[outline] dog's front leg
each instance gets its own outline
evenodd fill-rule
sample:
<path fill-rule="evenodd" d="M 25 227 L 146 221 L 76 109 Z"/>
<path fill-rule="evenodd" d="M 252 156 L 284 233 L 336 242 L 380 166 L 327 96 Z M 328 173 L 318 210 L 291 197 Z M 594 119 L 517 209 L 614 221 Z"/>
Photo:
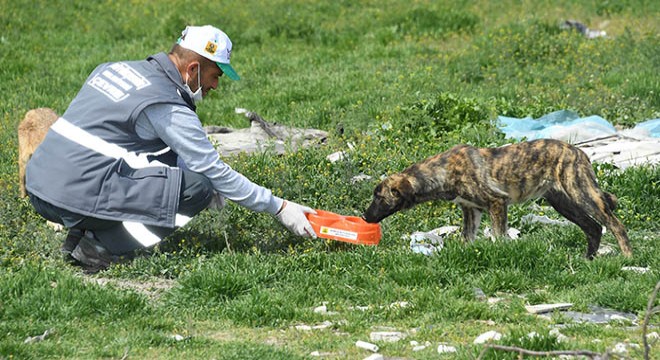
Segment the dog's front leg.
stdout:
<path fill-rule="evenodd" d="M 463 226 L 462 233 L 464 240 L 472 242 L 476 239 L 476 235 L 480 224 L 482 212 L 479 209 L 462 205 L 461 208 L 463 216 Z"/>
<path fill-rule="evenodd" d="M 507 206 L 506 202 L 502 199 L 496 199 L 491 202 L 489 209 L 489 213 L 491 220 L 492 225 L 493 233 L 496 237 L 503 236 L 507 234 L 508 227 L 507 222 Z"/>

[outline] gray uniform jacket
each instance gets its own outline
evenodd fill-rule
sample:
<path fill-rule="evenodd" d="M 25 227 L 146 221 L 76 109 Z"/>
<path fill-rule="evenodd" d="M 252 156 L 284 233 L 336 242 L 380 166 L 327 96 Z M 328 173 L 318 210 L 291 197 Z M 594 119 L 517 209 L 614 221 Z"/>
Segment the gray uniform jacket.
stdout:
<path fill-rule="evenodd" d="M 136 134 L 135 123 L 138 116 L 145 107 L 154 104 L 169 104 L 186 106 L 195 111 L 194 104 L 180 82 L 180 76 L 174 65 L 163 52 L 142 61 L 119 62 L 102 64 L 94 70 L 66 111 L 51 128 L 42 144 L 38 147 L 29 162 L 26 171 L 26 187 L 29 192 L 52 204 L 76 213 L 103 219 L 138 222 L 148 225 L 174 227 L 181 181 L 181 172 L 179 168 L 152 161 L 152 154 L 167 151 L 167 146 L 161 139 L 143 140 Z"/>

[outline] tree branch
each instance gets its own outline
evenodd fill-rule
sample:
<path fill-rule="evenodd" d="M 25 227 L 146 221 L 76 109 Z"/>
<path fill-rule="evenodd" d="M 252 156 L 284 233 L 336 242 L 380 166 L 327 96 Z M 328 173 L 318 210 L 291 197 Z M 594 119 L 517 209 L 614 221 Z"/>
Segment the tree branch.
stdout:
<path fill-rule="evenodd" d="M 546 351 L 537 351 L 527 350 L 522 348 L 510 346 L 497 345 L 493 344 L 487 344 L 484 349 L 476 360 L 480 360 L 488 349 L 500 350 L 504 351 L 515 352 L 519 353 L 522 359 L 522 355 L 539 356 L 545 356 L 543 357 L 552 356 L 566 355 L 577 356 L 587 356 L 593 359 L 606 359 L 609 357 L 608 353 L 603 354 L 585 350 L 568 350 Z"/>
<path fill-rule="evenodd" d="M 648 343 L 647 336 L 647 328 L 649 320 L 652 314 L 656 312 L 660 307 L 654 307 L 655 300 L 660 289 L 660 280 L 656 285 L 654 290 L 651 295 L 648 302 L 647 309 L 644 319 L 643 326 L 643 333 L 644 355 L 644 359 L 649 360 L 649 355 L 650 347 Z"/>

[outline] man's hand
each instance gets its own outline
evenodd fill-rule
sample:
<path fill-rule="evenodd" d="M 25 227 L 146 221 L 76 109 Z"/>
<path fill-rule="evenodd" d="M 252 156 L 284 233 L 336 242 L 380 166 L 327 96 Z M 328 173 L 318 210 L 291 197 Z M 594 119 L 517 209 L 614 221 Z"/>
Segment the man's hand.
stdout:
<path fill-rule="evenodd" d="M 226 204 L 223 196 L 218 193 L 215 190 L 211 201 L 207 207 L 207 209 L 212 210 L 218 211 L 222 210 L 225 206 Z"/>
<path fill-rule="evenodd" d="M 299 236 L 316 238 L 317 237 L 311 225 L 304 214 L 309 213 L 316 214 L 316 211 L 306 206 L 303 206 L 293 202 L 285 200 L 280 210 L 276 215 L 277 219 L 291 232 Z"/>

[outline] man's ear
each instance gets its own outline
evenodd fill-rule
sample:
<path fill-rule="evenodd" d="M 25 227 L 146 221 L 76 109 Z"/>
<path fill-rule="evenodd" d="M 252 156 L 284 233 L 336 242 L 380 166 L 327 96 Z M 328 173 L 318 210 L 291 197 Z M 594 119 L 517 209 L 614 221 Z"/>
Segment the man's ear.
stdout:
<path fill-rule="evenodd" d="M 200 70 L 200 65 L 199 61 L 191 61 L 186 67 L 186 71 L 189 72 L 193 73 Z"/>

